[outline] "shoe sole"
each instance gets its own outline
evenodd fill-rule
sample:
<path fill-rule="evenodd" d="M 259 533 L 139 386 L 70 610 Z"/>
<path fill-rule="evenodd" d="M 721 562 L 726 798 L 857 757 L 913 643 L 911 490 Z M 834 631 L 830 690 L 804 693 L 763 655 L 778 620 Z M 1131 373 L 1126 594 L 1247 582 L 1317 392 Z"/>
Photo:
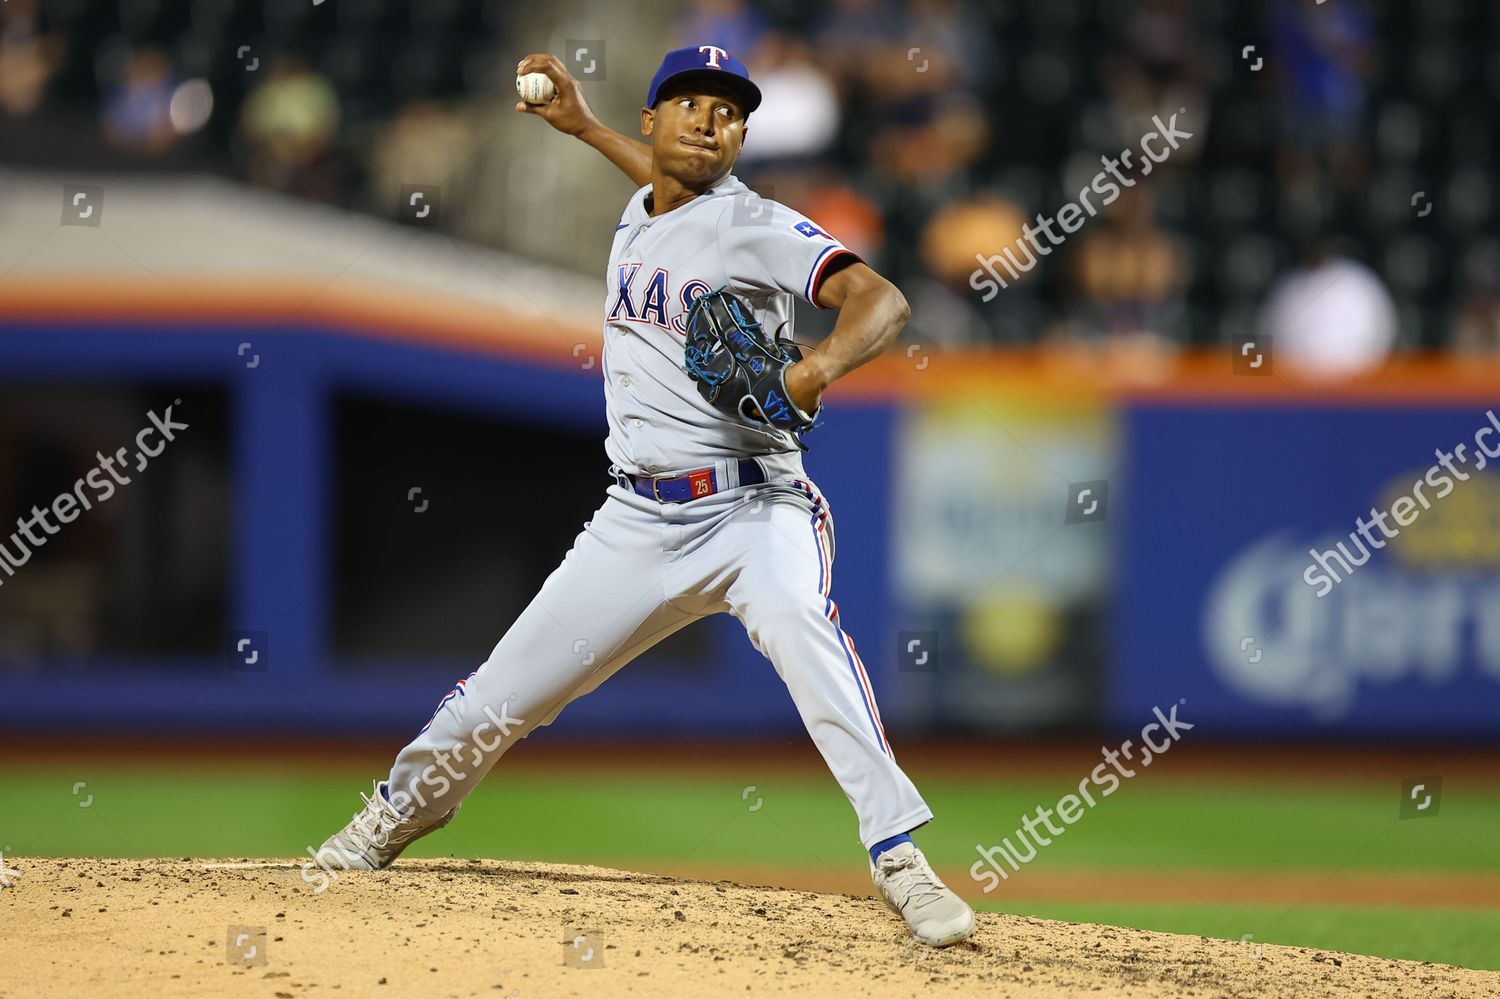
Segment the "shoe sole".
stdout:
<path fill-rule="evenodd" d="M 914 939 L 934 948 L 941 948 L 951 946 L 967 939 L 972 935 L 976 927 L 976 921 L 971 917 L 969 924 L 966 928 L 937 938 L 927 939 L 913 934 Z"/>

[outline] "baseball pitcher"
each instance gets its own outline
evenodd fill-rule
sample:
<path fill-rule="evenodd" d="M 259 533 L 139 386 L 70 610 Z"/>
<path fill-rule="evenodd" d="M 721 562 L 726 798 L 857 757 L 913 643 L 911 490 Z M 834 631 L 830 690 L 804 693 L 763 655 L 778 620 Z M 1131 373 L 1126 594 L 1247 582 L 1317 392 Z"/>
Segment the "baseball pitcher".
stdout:
<path fill-rule="evenodd" d="M 640 116 L 644 144 L 603 126 L 590 111 L 581 88 L 556 58 L 538 53 L 521 61 L 517 77 L 540 72 L 538 102 L 515 107 L 594 147 L 639 185 L 616 225 L 605 282 L 603 363 L 612 485 L 566 555 L 481 666 L 445 696 L 431 719 L 364 799 L 364 808 L 317 852 L 318 863 L 367 870 L 386 868 L 411 842 L 445 825 L 506 750 L 667 636 L 708 614 L 732 613 L 784 682 L 814 742 L 854 808 L 875 884 L 920 942 L 941 947 L 966 939 L 975 927 L 972 910 L 939 880 L 909 835 L 933 814 L 892 755 L 865 667 L 830 595 L 835 541 L 831 508 L 802 466 L 803 436 L 816 425 L 827 385 L 880 353 L 895 339 L 910 314 L 902 293 L 812 221 L 774 201 L 759 199 L 731 173 L 762 95 L 739 60 L 719 46 L 702 45 L 669 51 L 653 78 Z M 816 351 L 806 353 L 790 340 L 794 296 L 839 314 L 835 328 Z"/>

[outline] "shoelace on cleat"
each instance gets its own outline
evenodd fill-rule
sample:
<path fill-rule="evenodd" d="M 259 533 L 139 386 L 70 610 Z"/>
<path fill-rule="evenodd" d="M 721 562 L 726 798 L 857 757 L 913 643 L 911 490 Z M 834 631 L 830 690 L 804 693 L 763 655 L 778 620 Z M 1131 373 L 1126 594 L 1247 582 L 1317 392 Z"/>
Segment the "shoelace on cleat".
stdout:
<path fill-rule="evenodd" d="M 372 797 L 361 792 L 360 796 L 366 807 L 356 814 L 352 821 L 356 829 L 372 845 L 378 848 L 383 848 L 388 845 L 391 828 L 384 821 L 387 817 L 386 811 Z"/>
<path fill-rule="evenodd" d="M 927 866 L 914 854 L 904 862 L 886 854 L 882 854 L 879 868 L 887 882 L 900 889 L 913 904 L 921 906 L 942 898 L 941 884 Z"/>

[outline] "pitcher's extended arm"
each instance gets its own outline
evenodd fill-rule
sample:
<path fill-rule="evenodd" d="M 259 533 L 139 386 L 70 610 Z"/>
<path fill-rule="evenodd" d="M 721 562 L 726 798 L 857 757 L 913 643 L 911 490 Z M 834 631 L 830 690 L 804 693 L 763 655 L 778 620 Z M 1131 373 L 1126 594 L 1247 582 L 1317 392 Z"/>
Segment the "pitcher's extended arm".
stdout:
<path fill-rule="evenodd" d="M 547 105 L 530 105 L 518 100 L 515 106 L 517 112 L 538 115 L 559 131 L 578 138 L 599 151 L 627 176 L 638 188 L 651 183 L 651 147 L 605 125 L 597 119 L 587 103 L 581 86 L 556 57 L 549 54 L 540 53 L 526 56 L 517 66 L 517 75 L 535 72 L 544 73 L 553 83 L 558 95 Z"/>

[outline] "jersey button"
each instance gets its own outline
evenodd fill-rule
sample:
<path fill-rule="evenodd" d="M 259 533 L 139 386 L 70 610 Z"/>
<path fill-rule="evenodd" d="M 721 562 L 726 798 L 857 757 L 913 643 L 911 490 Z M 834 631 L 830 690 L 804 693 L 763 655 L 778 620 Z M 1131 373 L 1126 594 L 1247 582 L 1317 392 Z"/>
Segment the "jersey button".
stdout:
<path fill-rule="evenodd" d="M 621 377 L 620 383 L 622 387 L 629 387 L 631 384 L 631 380 L 628 375 Z"/>
<path fill-rule="evenodd" d="M 641 419 L 637 418 L 633 420 L 633 424 L 636 428 L 640 428 L 644 426 L 644 423 Z"/>

